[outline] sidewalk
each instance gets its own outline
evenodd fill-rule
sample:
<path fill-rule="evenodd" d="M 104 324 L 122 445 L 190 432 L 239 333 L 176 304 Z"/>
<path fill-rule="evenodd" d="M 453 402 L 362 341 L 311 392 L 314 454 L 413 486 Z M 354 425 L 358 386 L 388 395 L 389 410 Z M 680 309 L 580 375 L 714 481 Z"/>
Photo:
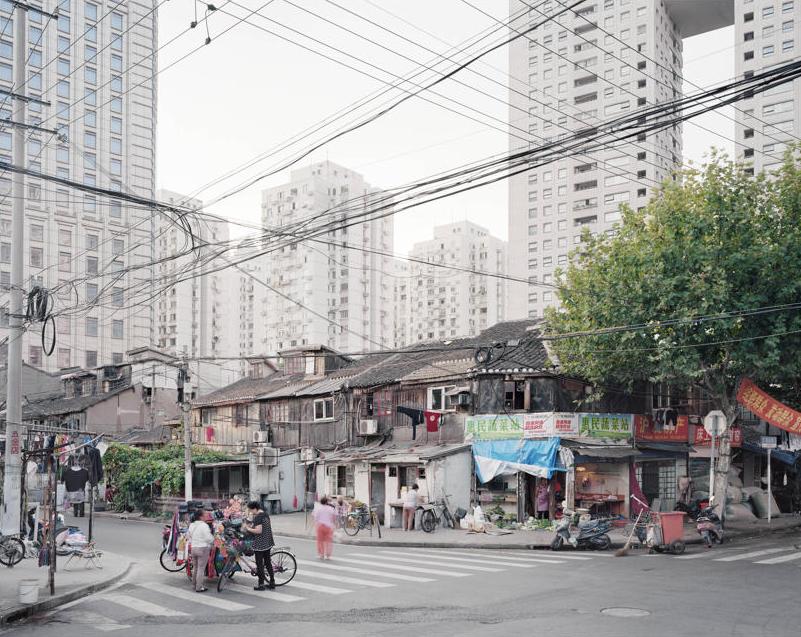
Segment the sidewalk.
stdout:
<path fill-rule="evenodd" d="M 545 530 L 529 531 L 517 530 L 505 535 L 478 534 L 465 531 L 439 528 L 433 533 L 425 533 L 421 531 L 404 532 L 397 528 L 388 529 L 382 526 L 380 540 L 375 529 L 371 536 L 368 530 L 362 530 L 353 538 L 338 532 L 335 536 L 335 543 L 346 545 L 425 548 L 522 549 L 549 549 L 555 534 Z M 768 523 L 766 519 L 743 523 L 727 523 L 725 529 L 728 538 L 749 538 L 801 527 L 801 517 L 787 514 Z M 273 535 L 288 538 L 314 539 L 315 535 L 311 513 L 298 512 L 270 516 Z M 100 517 L 110 517 L 123 518 L 133 522 L 164 523 L 160 520 L 141 516 L 137 513 L 123 514 L 107 512 L 96 514 Z M 684 529 L 684 544 L 698 544 L 702 542 L 693 523 L 686 523 Z M 626 539 L 621 528 L 614 528 L 610 534 L 614 548 L 624 546 Z"/>
<path fill-rule="evenodd" d="M 55 574 L 55 596 L 50 596 L 48 584 L 48 567 L 37 567 L 37 559 L 25 559 L 13 568 L 0 566 L 0 626 L 45 611 L 113 585 L 127 575 L 132 565 L 131 561 L 126 557 L 104 551 L 100 563 L 103 569 L 87 568 L 75 558 L 65 571 L 64 566 L 69 558 L 60 556 L 57 560 L 57 570 Z M 19 604 L 19 583 L 26 579 L 38 580 L 40 587 L 37 602 L 32 604 Z"/>
<path fill-rule="evenodd" d="M 476 534 L 465 531 L 439 528 L 432 534 L 419 531 L 405 532 L 398 528 L 387 529 L 382 527 L 382 539 L 378 538 L 376 529 L 370 536 L 369 531 L 361 530 L 355 538 L 338 533 L 335 542 L 346 545 L 369 546 L 497 549 L 549 549 L 555 534 L 551 531 L 541 530 L 534 531 L 516 530 L 507 535 Z M 801 517 L 788 515 L 773 520 L 770 526 L 765 519 L 743 524 L 730 523 L 725 527 L 728 537 L 753 537 L 793 528 L 801 528 Z M 275 535 L 293 538 L 313 538 L 315 534 L 310 514 L 307 521 L 305 513 L 289 513 L 271 516 L 272 529 Z M 685 524 L 684 533 L 685 544 L 696 544 L 702 542 L 694 524 Z M 614 548 L 622 546 L 626 540 L 622 529 L 615 528 L 610 534 Z"/>

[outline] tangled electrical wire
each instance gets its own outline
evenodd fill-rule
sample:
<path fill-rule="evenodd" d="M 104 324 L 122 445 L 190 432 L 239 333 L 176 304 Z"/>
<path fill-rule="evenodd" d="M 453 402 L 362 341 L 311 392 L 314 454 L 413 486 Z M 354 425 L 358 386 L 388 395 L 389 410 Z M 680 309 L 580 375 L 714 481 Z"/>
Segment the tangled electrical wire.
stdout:
<path fill-rule="evenodd" d="M 53 305 L 53 296 L 49 290 L 40 286 L 34 286 L 27 294 L 25 305 L 25 320 L 31 323 L 42 323 L 41 337 L 42 349 L 45 355 L 49 357 L 55 349 L 56 341 L 56 333 L 54 317 L 52 313 Z M 48 325 L 50 328 L 51 335 L 49 347 L 47 341 Z"/>

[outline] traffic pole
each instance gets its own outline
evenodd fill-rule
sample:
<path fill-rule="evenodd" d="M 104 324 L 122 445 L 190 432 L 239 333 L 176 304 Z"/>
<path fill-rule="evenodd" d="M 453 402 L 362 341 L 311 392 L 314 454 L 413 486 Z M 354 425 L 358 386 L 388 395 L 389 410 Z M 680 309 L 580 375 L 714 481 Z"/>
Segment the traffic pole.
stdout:
<path fill-rule="evenodd" d="M 712 504 L 712 500 L 714 496 L 715 463 L 717 438 L 716 434 L 717 428 L 714 429 L 712 435 L 710 459 L 709 495 L 710 507 Z"/>
<path fill-rule="evenodd" d="M 772 499 L 771 484 L 771 448 L 767 448 L 767 481 L 768 501 L 767 505 L 768 519 L 768 523 L 771 524 L 772 509 L 771 504 Z"/>
<path fill-rule="evenodd" d="M 21 502 L 22 434 L 21 375 L 22 369 L 23 311 L 23 294 L 24 276 L 23 272 L 25 177 L 21 171 L 15 170 L 12 175 L 11 265 L 9 303 L 9 335 L 7 352 L 6 447 L 4 470 L 2 520 L 2 533 L 15 535 L 21 532 L 20 508 Z M 16 91 L 21 91 L 26 84 L 27 36 L 27 9 L 17 2 L 14 16 L 16 21 L 14 79 Z M 13 126 L 13 163 L 18 167 L 24 167 L 26 155 L 26 129 L 22 126 Z M 16 121 L 26 123 L 26 101 L 13 94 L 12 105 Z"/>

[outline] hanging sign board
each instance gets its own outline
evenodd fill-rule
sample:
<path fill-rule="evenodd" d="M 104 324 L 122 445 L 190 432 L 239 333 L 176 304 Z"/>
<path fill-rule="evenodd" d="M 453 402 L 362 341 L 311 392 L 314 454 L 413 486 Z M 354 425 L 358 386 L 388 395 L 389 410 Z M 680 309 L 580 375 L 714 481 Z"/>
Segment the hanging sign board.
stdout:
<path fill-rule="evenodd" d="M 540 413 L 524 414 L 524 438 L 544 438 L 557 436 L 562 437 L 578 436 L 579 432 L 578 421 L 578 414 L 574 413 L 544 412 Z"/>
<path fill-rule="evenodd" d="M 773 449 L 777 448 L 777 441 L 775 436 L 760 436 L 760 446 L 764 449 Z"/>
<path fill-rule="evenodd" d="M 634 415 L 635 431 L 635 436 L 637 440 L 656 442 L 671 442 L 687 444 L 689 441 L 689 418 L 685 415 L 680 415 L 676 418 L 675 425 L 672 426 L 665 424 L 658 426 L 652 417 L 647 415 Z"/>
<path fill-rule="evenodd" d="M 695 446 L 711 446 L 712 441 L 711 437 L 702 426 L 694 426 L 694 428 L 692 443 Z M 738 426 L 734 426 L 729 429 L 730 443 L 730 447 L 741 447 L 743 438 L 742 435 L 742 431 Z M 716 447 L 719 446 L 719 439 L 718 437 Z"/>
<path fill-rule="evenodd" d="M 579 424 L 579 435 L 583 437 L 615 439 L 626 439 L 633 436 L 633 414 L 604 414 L 582 413 L 578 414 Z"/>
<path fill-rule="evenodd" d="M 465 437 L 467 441 L 476 440 L 488 440 L 519 439 L 523 437 L 523 414 L 486 414 L 471 416 L 465 419 Z"/>
<path fill-rule="evenodd" d="M 776 427 L 795 434 L 801 434 L 801 412 L 796 411 L 772 397 L 758 387 L 750 380 L 746 378 L 740 382 L 737 393 L 737 402 L 749 410 L 758 417 Z"/>

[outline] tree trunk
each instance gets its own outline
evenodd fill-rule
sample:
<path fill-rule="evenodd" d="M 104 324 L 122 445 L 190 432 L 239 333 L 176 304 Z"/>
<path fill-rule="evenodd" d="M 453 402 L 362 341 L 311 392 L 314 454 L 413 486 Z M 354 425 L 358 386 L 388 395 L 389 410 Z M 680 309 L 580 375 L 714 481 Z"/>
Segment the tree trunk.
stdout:
<path fill-rule="evenodd" d="M 716 455 L 716 464 L 714 476 L 714 494 L 715 502 L 718 506 L 716 511 L 722 520 L 725 519 L 729 469 L 731 465 L 731 430 L 736 421 L 737 413 L 735 402 L 726 397 L 721 404 L 722 410 L 726 416 L 727 426 L 725 433 L 719 439 L 718 451 Z"/>

